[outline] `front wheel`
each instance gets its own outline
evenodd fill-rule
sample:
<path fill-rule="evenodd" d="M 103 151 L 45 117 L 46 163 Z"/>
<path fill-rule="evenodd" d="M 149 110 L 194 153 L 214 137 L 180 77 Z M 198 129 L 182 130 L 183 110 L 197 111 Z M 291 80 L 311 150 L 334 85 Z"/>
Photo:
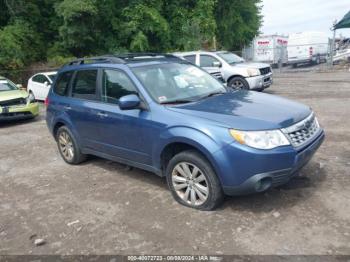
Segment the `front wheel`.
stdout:
<path fill-rule="evenodd" d="M 234 90 L 246 89 L 247 90 L 249 89 L 249 85 L 247 81 L 242 77 L 237 76 L 230 79 L 228 83 L 228 87 Z"/>
<path fill-rule="evenodd" d="M 210 164 L 204 157 L 194 150 L 190 150 L 179 153 L 172 158 L 169 163 L 166 170 L 167 181 L 172 194 L 176 201 L 183 205 L 201 210 L 214 210 L 222 201 L 224 196 L 222 190 L 220 182 Z"/>

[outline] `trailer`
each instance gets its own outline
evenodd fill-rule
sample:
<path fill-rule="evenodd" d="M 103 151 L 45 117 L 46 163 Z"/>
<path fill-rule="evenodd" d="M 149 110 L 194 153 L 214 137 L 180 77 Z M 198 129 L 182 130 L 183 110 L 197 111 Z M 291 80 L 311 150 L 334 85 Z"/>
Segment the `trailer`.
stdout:
<path fill-rule="evenodd" d="M 329 40 L 327 34 L 320 32 L 309 32 L 305 32 L 290 34 L 289 39 L 287 50 L 288 50 L 288 63 L 296 67 L 299 64 L 309 64 L 313 63 L 318 64 L 326 61 L 328 52 L 328 46 Z"/>
<path fill-rule="evenodd" d="M 253 60 L 259 62 L 263 62 L 268 63 L 274 66 L 278 65 L 279 63 L 286 64 L 288 60 L 287 51 L 288 37 L 281 35 L 267 35 L 263 36 L 259 36 L 253 39 L 253 48 L 254 52 L 253 56 Z"/>

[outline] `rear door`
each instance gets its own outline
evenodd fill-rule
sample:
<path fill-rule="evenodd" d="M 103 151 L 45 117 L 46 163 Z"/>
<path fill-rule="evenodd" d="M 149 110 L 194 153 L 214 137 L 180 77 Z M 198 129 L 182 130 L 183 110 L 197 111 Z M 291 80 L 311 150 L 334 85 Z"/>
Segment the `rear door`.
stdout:
<path fill-rule="evenodd" d="M 99 113 L 96 109 L 100 104 L 100 96 L 97 90 L 97 83 L 98 69 L 84 69 L 75 72 L 72 80 L 70 94 L 70 98 L 64 107 L 81 140 L 83 147 L 94 149 L 98 149 L 100 146 L 100 137 L 98 125 L 99 117 Z"/>
<path fill-rule="evenodd" d="M 40 100 L 44 100 L 46 98 L 47 94 L 46 90 L 48 91 L 49 87 L 45 85 L 45 82 L 49 83 L 48 79 L 42 74 L 36 74 L 32 79 L 30 88 L 34 95 L 36 99 Z"/>

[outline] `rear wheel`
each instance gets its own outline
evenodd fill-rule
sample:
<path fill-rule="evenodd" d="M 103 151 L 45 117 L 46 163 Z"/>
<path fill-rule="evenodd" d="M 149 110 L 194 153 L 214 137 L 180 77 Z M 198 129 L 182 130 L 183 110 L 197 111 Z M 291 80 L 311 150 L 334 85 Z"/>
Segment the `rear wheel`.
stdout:
<path fill-rule="evenodd" d="M 228 83 L 228 87 L 234 90 L 246 89 L 247 90 L 249 89 L 249 85 L 247 81 L 242 77 L 237 76 L 230 79 Z"/>
<path fill-rule="evenodd" d="M 75 165 L 80 163 L 84 161 L 86 159 L 86 155 L 82 154 L 74 137 L 70 130 L 65 126 L 61 126 L 58 130 L 56 134 L 56 139 L 59 151 L 61 155 L 65 162 Z"/>
<path fill-rule="evenodd" d="M 222 190 L 220 182 L 211 166 L 205 158 L 197 152 L 193 150 L 189 150 L 180 153 L 174 156 L 170 161 L 166 169 L 167 181 L 172 194 L 176 201 L 183 205 L 201 210 L 214 210 L 222 201 L 224 196 Z"/>
<path fill-rule="evenodd" d="M 316 59 L 315 63 L 317 64 L 317 65 L 321 63 L 321 61 L 320 56 L 317 56 Z"/>

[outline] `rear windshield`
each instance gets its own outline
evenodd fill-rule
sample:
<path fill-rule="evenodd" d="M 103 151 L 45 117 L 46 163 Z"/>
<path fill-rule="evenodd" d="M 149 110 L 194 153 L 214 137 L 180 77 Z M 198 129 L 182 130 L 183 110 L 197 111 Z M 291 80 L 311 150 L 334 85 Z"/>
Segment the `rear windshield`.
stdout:
<path fill-rule="evenodd" d="M 0 80 L 0 91 L 6 91 L 17 90 L 18 88 L 11 82 L 7 80 Z"/>

